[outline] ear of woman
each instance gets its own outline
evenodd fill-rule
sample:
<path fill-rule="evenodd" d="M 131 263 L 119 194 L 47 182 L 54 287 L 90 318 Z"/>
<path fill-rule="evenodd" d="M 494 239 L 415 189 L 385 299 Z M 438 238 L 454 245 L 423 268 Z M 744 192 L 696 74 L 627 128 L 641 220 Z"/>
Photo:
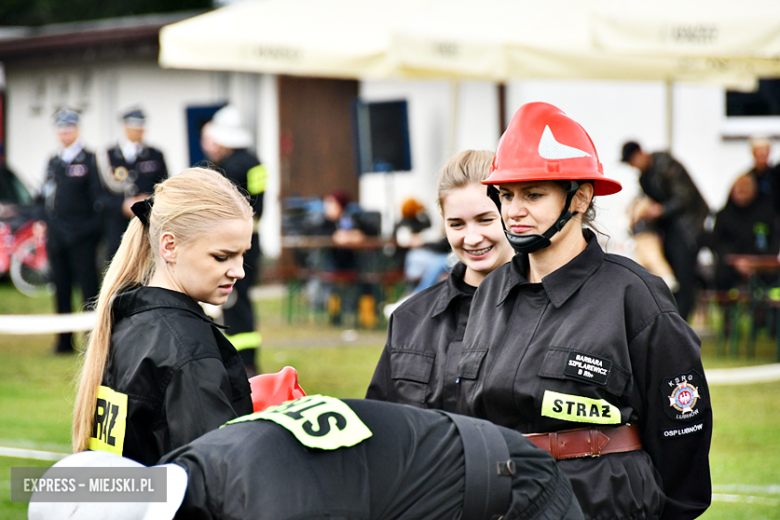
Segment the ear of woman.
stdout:
<path fill-rule="evenodd" d="M 170 232 L 164 232 L 160 238 L 160 246 L 159 250 L 162 258 L 166 263 L 166 264 L 175 263 L 177 247 L 177 241 L 175 235 Z"/>
<path fill-rule="evenodd" d="M 588 209 L 594 196 L 594 185 L 588 182 L 582 182 L 572 200 L 570 207 L 570 211 L 573 213 L 584 214 Z"/>

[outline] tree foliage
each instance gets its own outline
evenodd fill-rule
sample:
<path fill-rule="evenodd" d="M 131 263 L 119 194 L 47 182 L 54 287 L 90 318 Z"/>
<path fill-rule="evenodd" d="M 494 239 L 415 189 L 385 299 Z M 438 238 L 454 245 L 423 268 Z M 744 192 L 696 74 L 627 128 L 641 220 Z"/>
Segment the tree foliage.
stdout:
<path fill-rule="evenodd" d="M 0 5 L 0 26 L 36 26 L 48 24 L 83 21 L 155 13 L 160 13 L 196 9 L 208 9 L 212 7 L 212 0 L 1 0 Z"/>

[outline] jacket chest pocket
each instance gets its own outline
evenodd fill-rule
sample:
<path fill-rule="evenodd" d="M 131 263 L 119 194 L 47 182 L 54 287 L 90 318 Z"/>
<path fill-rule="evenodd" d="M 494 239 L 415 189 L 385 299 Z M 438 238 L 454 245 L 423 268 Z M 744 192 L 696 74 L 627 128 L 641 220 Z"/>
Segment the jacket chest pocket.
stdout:
<path fill-rule="evenodd" d="M 488 351 L 487 349 L 469 349 L 463 351 L 458 364 L 457 373 L 458 379 L 474 380 L 478 378 L 482 365 Z"/>
<path fill-rule="evenodd" d="M 620 422 L 620 413 L 613 405 L 618 397 L 622 397 L 631 380 L 631 372 L 620 366 L 611 359 L 601 354 L 586 351 L 560 347 L 549 347 L 546 352 L 539 373 L 539 386 L 535 392 L 536 404 L 542 411 L 542 415 L 568 421 L 611 424 Z"/>
<path fill-rule="evenodd" d="M 424 405 L 427 392 L 435 360 L 435 354 L 403 350 L 392 350 L 390 354 L 391 378 L 398 395 L 398 403 L 413 404 L 420 406 Z"/>
<path fill-rule="evenodd" d="M 622 396 L 631 378 L 631 372 L 620 366 L 609 358 L 602 355 L 580 350 L 558 347 L 549 347 L 545 355 L 539 374 L 540 378 L 566 380 L 577 382 L 597 388 L 601 388 L 610 394 L 617 396 Z"/>

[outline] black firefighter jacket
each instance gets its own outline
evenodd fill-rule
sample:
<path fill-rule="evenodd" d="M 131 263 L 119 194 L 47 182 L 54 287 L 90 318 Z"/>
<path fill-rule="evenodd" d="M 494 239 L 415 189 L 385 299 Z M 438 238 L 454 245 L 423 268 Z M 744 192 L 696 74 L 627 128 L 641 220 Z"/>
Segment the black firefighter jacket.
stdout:
<path fill-rule="evenodd" d="M 165 456 L 160 463 L 176 463 L 186 468 L 189 477 L 186 495 L 176 516 L 177 520 L 384 520 L 407 519 L 432 520 L 461 520 L 463 512 L 466 470 L 463 445 L 458 427 L 443 413 L 370 400 L 336 400 L 321 396 L 310 396 L 277 406 L 211 432 Z M 582 520 L 582 514 L 568 482 L 551 457 L 514 431 L 498 427 L 515 467 L 508 493 L 505 520 Z M 484 472 L 494 486 L 507 477 L 495 475 L 496 464 L 484 452 L 472 458 L 492 470 Z M 335 436 L 342 441 L 338 449 L 321 449 L 309 446 Z M 355 444 L 349 432 L 361 426 L 371 432 L 370 436 Z M 477 493 L 477 500 L 484 504 L 484 495 Z M 285 420 L 269 419 L 284 414 Z"/>
<path fill-rule="evenodd" d="M 146 465 L 155 464 L 161 456 L 238 416 L 252 413 L 251 391 L 242 361 L 235 349 L 197 303 L 185 294 L 156 287 L 139 287 L 120 294 L 113 303 L 113 329 L 108 361 L 98 396 L 95 424 L 89 448 L 117 453 Z"/>
<path fill-rule="evenodd" d="M 464 283 L 465 264 L 457 263 L 448 278 L 414 295 L 396 309 L 390 317 L 386 343 L 365 398 L 453 412 L 457 412 L 457 369 L 474 289 Z"/>
<path fill-rule="evenodd" d="M 587 231 L 587 248 L 564 266 L 544 278 L 541 283 L 530 283 L 526 278 L 528 255 L 520 254 L 488 276 L 477 289 L 471 309 L 458 370 L 460 380 L 459 413 L 482 418 L 524 433 L 549 432 L 601 425 L 614 426 L 630 423 L 639 427 L 643 450 L 558 461 L 569 478 L 587 519 L 689 519 L 700 515 L 710 505 L 711 485 L 708 457 L 713 425 L 709 391 L 701 363 L 699 338 L 677 312 L 673 298 L 663 281 L 627 258 L 603 253 L 594 235 Z"/>

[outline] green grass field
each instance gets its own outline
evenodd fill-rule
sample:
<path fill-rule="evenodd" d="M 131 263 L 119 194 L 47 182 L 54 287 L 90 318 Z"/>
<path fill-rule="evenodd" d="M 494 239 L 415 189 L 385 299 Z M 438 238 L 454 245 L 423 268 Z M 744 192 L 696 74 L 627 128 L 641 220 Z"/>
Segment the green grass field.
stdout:
<path fill-rule="evenodd" d="M 711 459 L 714 494 L 713 505 L 702 518 L 709 520 L 744 519 L 780 519 L 780 449 L 780 382 L 762 384 L 711 387 L 715 421 Z M 69 451 L 71 411 L 79 356 L 56 356 L 50 353 L 55 338 L 51 335 L 0 336 L 0 446 L 63 452 Z M 301 384 L 309 394 L 320 393 L 341 397 L 362 397 L 384 343 L 384 331 L 359 331 L 357 338 L 346 338 L 342 330 L 317 322 L 287 324 L 282 312 L 282 299 L 259 301 L 264 347 L 260 358 L 263 371 L 275 371 L 287 365 L 297 367 Z M 10 503 L 10 467 L 49 466 L 46 462 L 0 456 L 0 520 L 26 518 L 26 504 Z M 714 340 L 706 340 L 702 346 L 705 368 L 722 368 L 772 362 L 774 358 L 774 342 L 760 337 L 756 360 L 716 358 Z M 0 284 L 0 314 L 51 313 L 51 301 L 35 300 L 18 295 L 8 284 Z"/>

